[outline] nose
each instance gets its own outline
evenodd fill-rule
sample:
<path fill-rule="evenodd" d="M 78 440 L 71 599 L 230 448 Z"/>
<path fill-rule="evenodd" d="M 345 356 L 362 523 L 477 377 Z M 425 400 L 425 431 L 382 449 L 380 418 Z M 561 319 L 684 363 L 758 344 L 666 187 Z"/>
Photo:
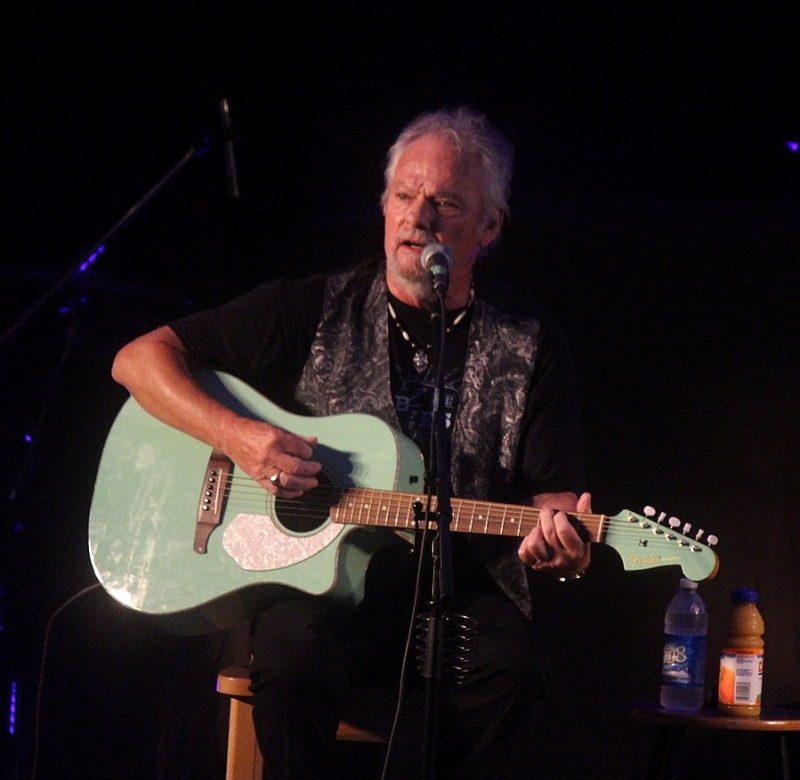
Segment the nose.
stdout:
<path fill-rule="evenodd" d="M 406 214 L 406 218 L 413 227 L 427 231 L 434 228 L 435 210 L 432 205 L 426 197 L 421 195 L 409 202 Z"/>

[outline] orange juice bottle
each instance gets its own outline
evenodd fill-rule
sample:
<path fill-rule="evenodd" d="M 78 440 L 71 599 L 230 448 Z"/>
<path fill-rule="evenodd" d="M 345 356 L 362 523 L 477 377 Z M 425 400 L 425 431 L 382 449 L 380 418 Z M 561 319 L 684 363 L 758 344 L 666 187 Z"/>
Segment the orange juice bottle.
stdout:
<path fill-rule="evenodd" d="M 756 717 L 760 715 L 764 656 L 764 621 L 757 607 L 758 591 L 750 589 L 738 588 L 733 590 L 731 597 L 732 604 L 727 633 L 721 653 L 718 697 L 720 711 L 730 715 Z"/>

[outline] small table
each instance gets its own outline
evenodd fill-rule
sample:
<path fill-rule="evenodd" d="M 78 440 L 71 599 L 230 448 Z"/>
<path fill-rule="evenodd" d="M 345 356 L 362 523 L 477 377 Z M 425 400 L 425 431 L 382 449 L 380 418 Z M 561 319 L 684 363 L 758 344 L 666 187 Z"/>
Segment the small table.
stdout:
<path fill-rule="evenodd" d="M 773 733 L 778 739 L 782 779 L 790 779 L 787 733 L 800 730 L 800 710 L 775 707 L 763 707 L 760 717 L 738 717 L 725 714 L 712 707 L 705 708 L 697 712 L 689 712 L 665 709 L 656 704 L 636 704 L 630 712 L 634 719 L 662 726 L 664 739 L 656 745 L 650 776 L 662 780 L 675 777 L 677 762 L 682 750 L 684 737 L 687 729 L 727 731 L 741 731 Z"/>

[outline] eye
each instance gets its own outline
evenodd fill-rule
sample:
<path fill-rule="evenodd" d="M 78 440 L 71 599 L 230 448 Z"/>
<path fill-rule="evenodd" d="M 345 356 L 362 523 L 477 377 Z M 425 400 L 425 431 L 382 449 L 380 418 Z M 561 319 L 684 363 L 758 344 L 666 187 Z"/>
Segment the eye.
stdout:
<path fill-rule="evenodd" d="M 447 216 L 453 216 L 458 215 L 461 211 L 461 207 L 459 203 L 453 200 L 440 198 L 441 199 L 434 199 L 433 203 L 438 213 Z"/>

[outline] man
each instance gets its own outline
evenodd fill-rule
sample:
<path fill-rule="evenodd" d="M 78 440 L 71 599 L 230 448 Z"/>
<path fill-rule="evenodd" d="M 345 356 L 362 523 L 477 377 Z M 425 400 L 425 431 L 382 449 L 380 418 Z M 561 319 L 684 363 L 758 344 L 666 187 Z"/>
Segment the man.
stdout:
<path fill-rule="evenodd" d="M 589 565 L 590 553 L 565 512 L 590 510 L 588 493 L 578 497 L 583 479 L 574 382 L 565 346 L 538 318 L 509 316 L 481 301 L 473 291 L 473 267 L 499 235 L 506 215 L 512 164 L 511 146 L 478 113 L 459 109 L 422 115 L 406 128 L 390 151 L 383 199 L 385 256 L 343 272 L 309 279 L 271 282 L 214 311 L 198 313 L 138 338 L 119 351 L 112 373 L 152 415 L 221 450 L 270 493 L 289 499 L 317 487 L 321 464 L 314 459 L 314 440 L 238 415 L 207 396 L 193 380 L 192 369 L 199 366 L 230 371 L 290 410 L 322 415 L 356 411 L 374 414 L 402 429 L 427 453 L 435 371 L 439 356 L 430 313 L 437 306 L 429 272 L 420 265 L 421 250 L 432 241 L 449 246 L 454 256 L 446 299 L 445 400 L 452 440 L 452 479 L 455 496 L 535 505 L 541 508 L 541 522 L 518 546 L 503 538 L 453 535 L 454 609 L 477 622 L 476 662 L 464 681 L 444 695 L 438 764 L 440 776 L 466 778 L 503 777 L 504 761 L 517 749 L 526 712 L 540 689 L 542 670 L 529 618 L 531 606 L 524 565 L 553 577 L 578 577 Z M 329 778 L 329 760 L 342 704 L 351 685 L 399 665 L 413 582 L 405 556 L 391 552 L 372 561 L 365 600 L 353 611 L 303 593 L 272 605 L 254 619 L 252 679 L 255 723 L 269 778 Z"/>

